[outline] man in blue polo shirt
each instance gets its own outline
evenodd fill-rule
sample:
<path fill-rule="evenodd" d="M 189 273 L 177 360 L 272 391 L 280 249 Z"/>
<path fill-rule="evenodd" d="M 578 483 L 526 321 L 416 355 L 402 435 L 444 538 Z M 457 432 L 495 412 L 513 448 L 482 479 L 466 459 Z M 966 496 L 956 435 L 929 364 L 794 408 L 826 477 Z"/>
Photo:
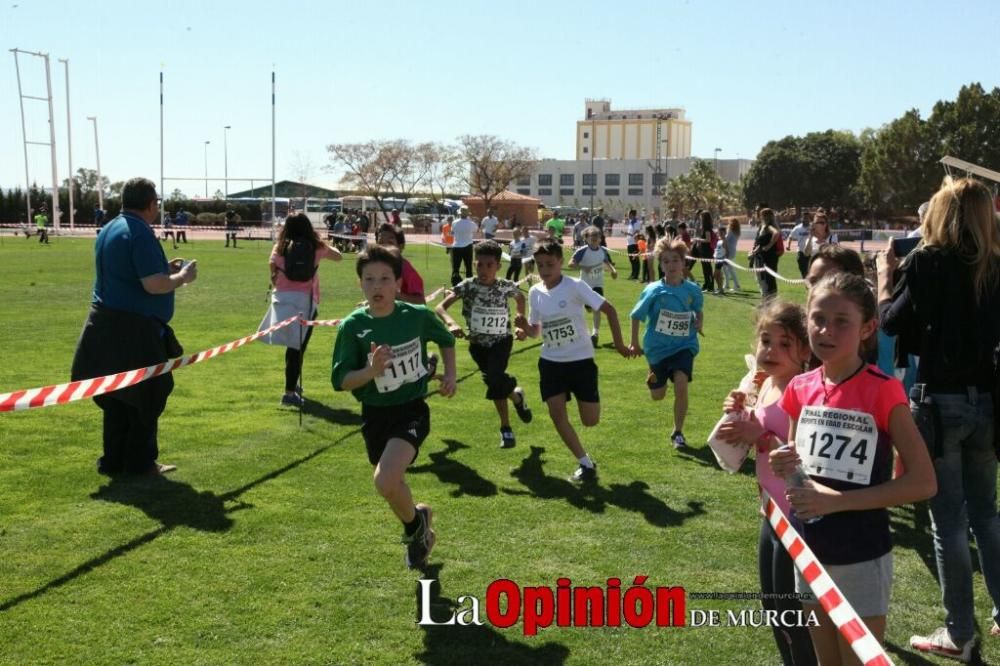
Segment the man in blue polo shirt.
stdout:
<path fill-rule="evenodd" d="M 122 190 L 122 213 L 102 227 L 95 244 L 96 275 L 90 312 L 78 342 L 72 369 L 72 380 L 79 380 L 147 367 L 180 355 L 182 350 L 168 324 L 174 313 L 174 290 L 198 278 L 196 263 L 177 258 L 169 262 L 151 227 L 158 219 L 160 203 L 153 182 L 144 178 L 134 178 L 126 182 Z M 98 471 L 107 475 L 132 474 L 157 475 L 174 470 L 175 466 L 158 464 L 157 423 L 173 386 L 173 376 L 169 373 L 123 389 L 93 398 L 103 412 L 103 455 L 98 461 Z"/>

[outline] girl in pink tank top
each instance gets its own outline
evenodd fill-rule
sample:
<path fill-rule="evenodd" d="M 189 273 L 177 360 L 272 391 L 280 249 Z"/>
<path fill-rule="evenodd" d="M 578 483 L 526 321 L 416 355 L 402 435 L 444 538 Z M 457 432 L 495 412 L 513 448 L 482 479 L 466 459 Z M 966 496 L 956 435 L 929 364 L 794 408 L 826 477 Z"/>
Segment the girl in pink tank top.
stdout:
<path fill-rule="evenodd" d="M 779 403 L 785 388 L 792 378 L 802 372 L 810 355 L 804 310 L 799 305 L 772 300 L 759 311 L 756 328 L 757 337 L 756 354 L 757 367 L 764 376 L 755 407 L 747 420 L 726 422 L 720 428 L 717 436 L 727 441 L 743 444 L 754 449 L 762 506 L 765 500 L 763 491 L 770 495 L 787 516 L 791 513 L 783 479 L 775 475 L 768 462 L 769 451 L 787 442 L 790 419 Z M 801 611 L 801 604 L 794 596 L 794 564 L 765 517 L 761 524 L 758 548 L 758 564 L 764 610 Z M 773 626 L 774 639 L 784 664 L 809 665 L 817 663 L 807 628 Z M 724 408 L 728 411 L 747 409 L 745 394 L 734 390 L 725 401 Z"/>

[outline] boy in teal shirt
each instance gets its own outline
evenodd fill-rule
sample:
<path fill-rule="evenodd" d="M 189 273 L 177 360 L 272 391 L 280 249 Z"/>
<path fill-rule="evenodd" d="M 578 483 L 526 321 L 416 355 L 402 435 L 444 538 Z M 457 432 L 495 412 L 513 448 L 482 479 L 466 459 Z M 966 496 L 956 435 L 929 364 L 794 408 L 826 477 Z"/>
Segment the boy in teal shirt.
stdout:
<path fill-rule="evenodd" d="M 340 325 L 333 354 L 332 384 L 335 390 L 350 390 L 362 406 L 362 432 L 370 464 L 375 465 L 374 485 L 404 525 L 405 562 L 409 568 L 424 567 L 435 542 L 431 508 L 425 504 L 415 504 L 405 478 L 405 471 L 414 460 L 430 428 L 429 410 L 424 399 L 428 381 L 426 343 L 431 340 L 439 345 L 445 368 L 439 393 L 448 398 L 456 392 L 455 339 L 427 307 L 397 301 L 402 271 L 402 259 L 395 249 L 374 245 L 358 256 L 357 271 L 367 305 L 352 312 Z"/>
<path fill-rule="evenodd" d="M 688 383 L 693 380 L 693 361 L 699 350 L 698 334 L 702 334 L 703 316 L 703 295 L 698 285 L 685 278 L 687 245 L 682 241 L 663 238 L 657 244 L 655 250 L 664 277 L 644 289 L 631 313 L 631 350 L 633 354 L 645 353 L 649 368 L 647 383 L 652 400 L 659 401 L 665 397 L 668 381 L 672 381 L 675 387 L 674 412 L 674 430 L 670 439 L 676 449 L 688 446 L 683 431 L 688 405 Z M 642 348 L 639 344 L 638 335 L 641 321 L 647 322 Z"/>

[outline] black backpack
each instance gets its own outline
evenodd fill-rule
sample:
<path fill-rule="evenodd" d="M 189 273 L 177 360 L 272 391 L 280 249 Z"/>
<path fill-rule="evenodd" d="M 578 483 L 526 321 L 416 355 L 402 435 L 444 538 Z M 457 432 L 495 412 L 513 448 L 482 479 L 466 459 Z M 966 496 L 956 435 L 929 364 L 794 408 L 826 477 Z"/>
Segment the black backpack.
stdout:
<path fill-rule="evenodd" d="M 285 268 L 284 273 L 289 280 L 297 282 L 308 282 L 312 280 L 316 272 L 315 259 L 315 249 L 312 244 L 301 240 L 292 240 L 287 243 L 284 252 Z"/>

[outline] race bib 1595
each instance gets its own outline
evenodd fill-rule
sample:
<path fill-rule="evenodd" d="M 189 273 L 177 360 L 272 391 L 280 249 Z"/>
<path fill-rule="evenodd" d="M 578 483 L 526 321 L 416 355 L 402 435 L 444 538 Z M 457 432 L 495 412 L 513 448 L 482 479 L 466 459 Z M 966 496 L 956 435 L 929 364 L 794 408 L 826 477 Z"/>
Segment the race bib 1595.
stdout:
<path fill-rule="evenodd" d="M 675 312 L 665 309 L 661 309 L 655 327 L 656 332 L 666 335 L 676 337 L 689 337 L 693 312 Z"/>

